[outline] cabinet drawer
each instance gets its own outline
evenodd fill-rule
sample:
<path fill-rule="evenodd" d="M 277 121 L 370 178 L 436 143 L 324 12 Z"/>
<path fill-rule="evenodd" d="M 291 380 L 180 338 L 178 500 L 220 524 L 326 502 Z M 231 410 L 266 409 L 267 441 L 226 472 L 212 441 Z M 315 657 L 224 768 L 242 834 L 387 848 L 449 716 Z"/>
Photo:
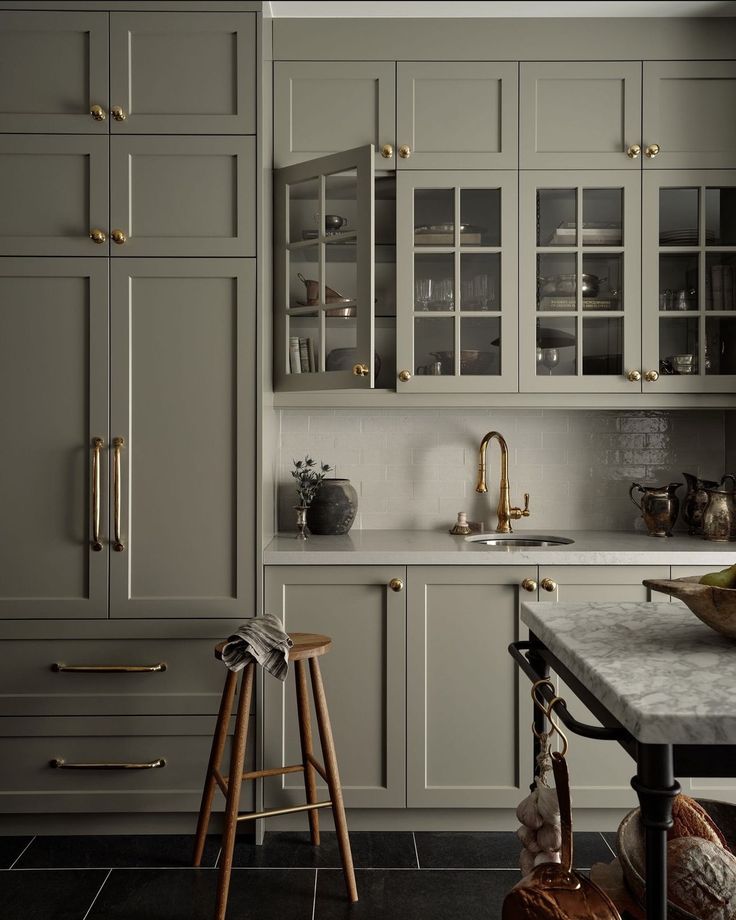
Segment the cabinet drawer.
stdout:
<path fill-rule="evenodd" d="M 165 718 L 164 717 L 71 718 L 0 719 L 4 755 L 0 764 L 0 810 L 15 813 L 42 812 L 197 811 L 208 760 L 215 720 L 214 716 L 182 716 Z M 245 785 L 240 810 L 253 808 L 253 786 Z M 254 722 L 250 720 L 248 769 L 252 769 Z M 78 768 L 70 764 L 116 764 L 113 768 Z M 224 752 L 223 773 L 228 773 L 229 744 Z M 121 764 L 145 765 L 125 769 Z M 64 766 L 52 766 L 52 762 L 63 762 Z M 222 807 L 222 800 L 215 807 Z"/>

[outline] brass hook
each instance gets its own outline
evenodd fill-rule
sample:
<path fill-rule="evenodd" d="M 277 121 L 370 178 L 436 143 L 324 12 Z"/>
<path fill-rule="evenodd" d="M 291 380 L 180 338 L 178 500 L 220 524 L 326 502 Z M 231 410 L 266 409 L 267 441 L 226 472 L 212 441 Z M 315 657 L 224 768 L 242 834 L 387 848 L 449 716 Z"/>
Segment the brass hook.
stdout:
<path fill-rule="evenodd" d="M 548 685 L 554 693 L 556 689 L 554 684 L 550 678 L 543 678 L 536 681 L 532 684 L 531 696 L 534 703 L 545 715 L 550 725 L 552 730 L 560 736 L 562 743 L 561 757 L 565 757 L 567 753 L 569 746 L 568 740 L 566 735 L 559 725 L 553 718 L 553 707 L 558 702 L 565 703 L 564 699 L 556 694 L 546 706 L 543 700 L 541 700 L 537 694 L 538 688 L 543 685 Z M 542 737 L 533 723 L 532 730 L 537 739 Z"/>
<path fill-rule="evenodd" d="M 567 737 L 565 733 L 556 722 L 552 719 L 552 712 L 554 705 L 558 702 L 565 704 L 565 700 L 561 697 L 555 696 L 549 703 L 546 711 L 547 717 L 553 729 L 560 737 L 562 741 L 562 750 L 559 755 L 563 758 L 566 756 L 569 746 Z"/>

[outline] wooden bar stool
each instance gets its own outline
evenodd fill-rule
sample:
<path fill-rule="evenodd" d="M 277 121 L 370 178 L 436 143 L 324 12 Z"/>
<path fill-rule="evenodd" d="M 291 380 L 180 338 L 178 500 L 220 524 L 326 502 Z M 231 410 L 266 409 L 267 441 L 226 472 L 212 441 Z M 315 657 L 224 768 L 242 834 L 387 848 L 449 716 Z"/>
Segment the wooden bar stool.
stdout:
<path fill-rule="evenodd" d="M 302 811 L 308 811 L 312 845 L 320 843 L 318 808 L 332 807 L 342 865 L 349 899 L 354 903 L 358 898 L 351 851 L 331 726 L 318 658 L 330 650 L 331 638 L 322 635 L 292 632 L 289 659 L 294 665 L 302 763 L 283 767 L 244 772 L 248 723 L 256 663 L 251 662 L 244 668 L 231 751 L 229 775 L 225 776 L 220 771 L 238 678 L 237 673 L 228 670 L 221 700 L 203 792 L 197 828 L 193 866 L 199 866 L 202 858 L 216 785 L 226 797 L 225 823 L 218 880 L 215 920 L 225 919 L 237 823 Z M 303 771 L 307 804 L 250 813 L 239 814 L 241 786 L 243 781 Z M 308 693 L 306 660 L 308 660 L 321 745 L 325 761 L 324 766 L 314 757 Z M 317 800 L 316 773 L 327 782 L 330 798 L 324 802 Z M 215 646 L 215 657 L 221 660 L 224 643 Z"/>

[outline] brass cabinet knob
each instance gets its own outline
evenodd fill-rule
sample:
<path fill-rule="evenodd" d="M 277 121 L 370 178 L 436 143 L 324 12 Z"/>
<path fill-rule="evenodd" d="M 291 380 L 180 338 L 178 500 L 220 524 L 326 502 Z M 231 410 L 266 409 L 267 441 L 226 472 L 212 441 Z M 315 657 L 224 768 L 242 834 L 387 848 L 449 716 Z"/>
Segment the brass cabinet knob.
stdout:
<path fill-rule="evenodd" d="M 404 583 L 402 579 L 396 578 L 392 578 L 389 582 L 389 587 L 392 591 L 397 592 L 401 592 L 404 587 Z"/>
<path fill-rule="evenodd" d="M 370 375 L 370 368 L 364 364 L 358 363 L 353 366 L 352 371 L 353 375 L 361 377 Z"/>
<path fill-rule="evenodd" d="M 627 147 L 626 154 L 630 159 L 634 159 L 638 158 L 641 152 L 641 148 L 639 144 L 633 144 Z"/>
<path fill-rule="evenodd" d="M 106 120 L 106 114 L 104 109 L 99 105 L 96 104 L 91 106 L 90 110 L 90 114 L 94 120 L 102 122 Z"/>
<path fill-rule="evenodd" d="M 110 237 L 115 244 L 121 245 L 125 244 L 127 240 L 127 237 L 124 231 L 119 229 L 113 229 L 110 233 Z"/>
<path fill-rule="evenodd" d="M 408 159 L 411 155 L 411 147 L 407 145 L 403 145 L 399 147 L 399 157 L 404 159 Z"/>
<path fill-rule="evenodd" d="M 654 370 L 647 370 L 644 376 L 645 381 L 652 383 L 657 381 L 659 377 L 658 371 Z"/>
<path fill-rule="evenodd" d="M 530 578 L 526 578 L 521 581 L 521 586 L 525 591 L 530 592 L 535 592 L 538 586 L 536 580 Z"/>
<path fill-rule="evenodd" d="M 402 382 L 407 382 L 412 379 L 412 375 L 410 371 L 404 369 L 400 371 L 398 375 L 398 379 Z"/>
<path fill-rule="evenodd" d="M 89 236 L 92 241 L 97 244 L 101 244 L 105 243 L 107 238 L 105 232 L 98 228 L 92 228 L 89 233 Z"/>
<path fill-rule="evenodd" d="M 644 152 L 647 158 L 652 159 L 656 157 L 661 151 L 660 145 L 656 144 L 652 144 L 647 146 Z"/>
<path fill-rule="evenodd" d="M 628 372 L 627 377 L 628 381 L 633 382 L 638 382 L 641 378 L 641 374 L 637 369 L 633 369 Z"/>
<path fill-rule="evenodd" d="M 383 158 L 390 159 L 393 157 L 394 149 L 391 144 L 384 144 L 381 149 L 381 154 Z"/>
<path fill-rule="evenodd" d="M 119 122 L 125 121 L 127 117 L 127 114 L 121 106 L 113 106 L 110 110 L 113 119 Z"/>
<path fill-rule="evenodd" d="M 558 586 L 557 582 L 547 576 L 541 580 L 540 584 L 543 589 L 548 592 L 553 592 L 557 590 Z"/>

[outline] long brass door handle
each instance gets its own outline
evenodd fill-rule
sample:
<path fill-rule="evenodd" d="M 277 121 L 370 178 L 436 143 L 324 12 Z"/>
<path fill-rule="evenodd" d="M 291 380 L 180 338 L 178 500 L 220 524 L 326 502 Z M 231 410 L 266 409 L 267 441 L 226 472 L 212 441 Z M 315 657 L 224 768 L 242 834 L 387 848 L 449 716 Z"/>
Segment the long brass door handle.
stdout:
<path fill-rule="evenodd" d="M 113 492 L 114 514 L 114 536 L 113 549 L 117 552 L 122 552 L 125 548 L 121 538 L 121 451 L 124 445 L 124 438 L 120 437 L 113 438 Z"/>
<path fill-rule="evenodd" d="M 100 470 L 101 452 L 104 442 L 102 438 L 95 437 L 92 442 L 93 453 L 92 462 L 92 538 L 90 543 L 92 551 L 99 552 L 103 550 L 103 545 L 100 540 Z"/>
<path fill-rule="evenodd" d="M 166 766 L 166 760 L 163 758 L 158 758 L 152 761 L 146 762 L 68 762 L 61 758 L 54 758 L 49 761 L 49 766 L 56 769 L 91 770 L 136 770 L 159 769 Z"/>
<path fill-rule="evenodd" d="M 160 662 L 150 665 L 69 665 L 56 662 L 51 665 L 51 670 L 58 673 L 155 673 L 167 671 L 167 666 L 166 662 Z"/>

